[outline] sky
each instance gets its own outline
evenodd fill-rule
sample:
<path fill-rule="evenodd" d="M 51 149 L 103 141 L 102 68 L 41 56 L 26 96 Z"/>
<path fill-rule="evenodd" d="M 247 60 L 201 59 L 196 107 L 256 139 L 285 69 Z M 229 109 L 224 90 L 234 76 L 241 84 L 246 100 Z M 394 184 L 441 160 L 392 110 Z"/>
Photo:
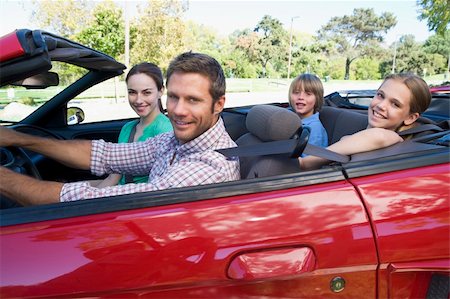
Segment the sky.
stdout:
<path fill-rule="evenodd" d="M 424 41 L 434 33 L 428 31 L 426 20 L 418 21 L 418 8 L 415 0 L 392 0 L 388 1 L 380 0 L 349 0 L 345 1 L 329 0 L 308 1 L 304 0 L 277 1 L 273 0 L 249 0 L 245 1 L 233 0 L 189 0 L 189 10 L 185 13 L 185 19 L 194 21 L 199 24 L 203 24 L 214 30 L 219 34 L 225 36 L 236 30 L 242 30 L 248 28 L 253 29 L 264 15 L 269 15 L 283 23 L 286 30 L 290 30 L 291 23 L 294 32 L 314 34 L 334 16 L 352 15 L 354 8 L 373 8 L 377 16 L 384 12 L 391 12 L 397 17 L 397 25 L 389 31 L 385 38 L 387 46 L 391 44 L 402 35 L 411 34 L 415 36 L 416 41 Z M 37 29 L 29 20 L 31 13 L 28 7 L 32 0 L 0 0 L 0 36 L 12 31 L 17 28 L 24 28 Z M 141 1 L 129 0 L 130 7 L 134 7 Z M 117 1 L 123 5 L 125 1 Z"/>

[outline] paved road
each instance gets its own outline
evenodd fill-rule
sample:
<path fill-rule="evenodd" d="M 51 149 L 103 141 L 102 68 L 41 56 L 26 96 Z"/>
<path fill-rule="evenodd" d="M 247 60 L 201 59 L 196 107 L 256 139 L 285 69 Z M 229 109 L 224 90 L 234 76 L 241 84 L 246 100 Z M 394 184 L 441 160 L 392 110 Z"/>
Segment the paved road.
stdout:
<path fill-rule="evenodd" d="M 275 102 L 288 102 L 288 94 L 289 86 L 286 86 L 284 89 L 276 92 L 258 92 L 236 93 L 228 93 L 226 96 L 226 107 L 231 107 L 255 104 L 259 104 Z M 380 86 L 381 81 L 379 82 L 337 82 L 339 83 L 332 82 L 328 82 L 324 83 L 324 95 L 326 95 L 336 91 L 347 90 L 355 90 L 376 89 Z"/>
<path fill-rule="evenodd" d="M 73 105 L 82 109 L 85 113 L 86 118 L 84 123 L 116 119 L 123 119 L 135 117 L 137 116 L 130 107 L 126 98 L 122 98 L 118 100 L 109 99 L 96 99 L 79 101 Z M 226 107 L 230 107 L 277 102 L 287 102 L 288 96 L 288 86 L 282 86 L 277 92 L 252 92 L 226 93 Z M 358 82 L 328 82 L 324 83 L 324 94 L 326 95 L 335 91 L 357 89 L 377 89 L 381 81 L 376 83 Z M 19 120 L 26 116 L 38 107 L 32 107 L 17 103 L 12 103 L 0 111 L 0 119 Z M 163 97 L 163 103 L 166 101 Z"/>

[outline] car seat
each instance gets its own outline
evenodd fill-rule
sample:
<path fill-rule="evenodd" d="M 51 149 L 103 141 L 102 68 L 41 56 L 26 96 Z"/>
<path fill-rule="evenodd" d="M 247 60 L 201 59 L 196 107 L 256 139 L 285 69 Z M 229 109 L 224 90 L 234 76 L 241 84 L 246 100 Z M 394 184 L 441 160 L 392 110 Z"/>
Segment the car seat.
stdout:
<path fill-rule="evenodd" d="M 242 146 L 258 144 L 266 142 L 290 139 L 295 137 L 301 126 L 301 120 L 299 116 L 293 112 L 285 108 L 269 105 L 258 105 L 251 108 L 247 114 L 246 125 L 248 132 L 236 140 L 237 146 Z M 297 158 L 292 158 L 287 154 L 278 154 L 276 155 L 240 157 L 241 179 L 263 177 L 291 173 L 301 171 L 299 163 Z"/>
<path fill-rule="evenodd" d="M 350 135 L 367 128 L 368 123 L 367 114 L 341 108 L 337 108 L 328 106 L 324 106 L 320 111 L 319 118 L 328 134 L 328 141 L 330 145 L 340 140 L 343 136 Z M 433 121 L 421 115 L 416 122 L 418 127 L 408 130 L 399 135 L 411 134 L 410 138 L 422 137 L 433 133 L 442 131 L 449 127 L 449 124 L 444 121 L 437 124 Z"/>
<path fill-rule="evenodd" d="M 367 118 L 367 114 L 357 112 L 334 107 L 324 106 L 320 111 L 319 118 L 328 134 L 328 141 L 329 145 L 330 145 L 340 140 L 343 136 L 350 135 L 367 128 L 368 122 Z"/>

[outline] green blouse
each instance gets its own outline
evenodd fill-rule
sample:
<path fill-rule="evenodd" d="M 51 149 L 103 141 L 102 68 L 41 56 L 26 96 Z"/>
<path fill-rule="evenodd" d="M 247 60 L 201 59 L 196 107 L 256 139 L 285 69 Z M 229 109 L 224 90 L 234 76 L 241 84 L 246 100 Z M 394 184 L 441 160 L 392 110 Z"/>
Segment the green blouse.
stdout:
<path fill-rule="evenodd" d="M 149 138 L 153 137 L 162 133 L 169 132 L 173 130 L 172 126 L 169 119 L 163 114 L 159 114 L 152 123 L 145 127 L 142 134 L 137 141 L 139 142 L 144 141 Z M 134 126 L 138 124 L 139 120 L 134 120 L 125 124 L 122 128 L 119 136 L 118 143 L 127 143 L 132 130 Z M 134 183 L 147 183 L 148 179 L 148 176 L 136 176 L 132 178 Z M 123 174 L 119 182 L 119 186 L 125 184 L 125 177 Z"/>

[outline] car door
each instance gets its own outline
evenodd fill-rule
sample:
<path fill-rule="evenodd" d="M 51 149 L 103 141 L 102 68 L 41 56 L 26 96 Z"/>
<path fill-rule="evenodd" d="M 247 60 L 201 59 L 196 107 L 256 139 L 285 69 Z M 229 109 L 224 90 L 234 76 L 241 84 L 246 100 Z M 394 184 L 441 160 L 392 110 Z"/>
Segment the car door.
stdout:
<path fill-rule="evenodd" d="M 379 283 L 379 298 L 447 298 L 449 294 L 450 256 L 449 242 L 450 228 L 449 163 L 426 166 L 432 161 L 416 157 L 415 161 L 409 161 L 409 163 L 416 163 L 417 167 L 406 170 L 394 171 L 388 174 L 358 177 L 351 180 L 361 194 L 373 225 L 380 261 L 380 267 L 378 271 Z M 356 169 L 348 169 L 349 177 L 361 175 Z"/>
<path fill-rule="evenodd" d="M 1 248 L 1 297 L 48 297 L 52 296 L 89 297 L 204 298 L 253 298 L 257 297 L 288 298 L 360 297 L 363 293 L 367 298 L 376 297 L 377 271 L 378 264 L 375 244 L 371 225 L 358 191 L 347 181 L 339 170 L 321 170 L 308 173 L 154 192 L 76 202 L 2 211 Z"/>

